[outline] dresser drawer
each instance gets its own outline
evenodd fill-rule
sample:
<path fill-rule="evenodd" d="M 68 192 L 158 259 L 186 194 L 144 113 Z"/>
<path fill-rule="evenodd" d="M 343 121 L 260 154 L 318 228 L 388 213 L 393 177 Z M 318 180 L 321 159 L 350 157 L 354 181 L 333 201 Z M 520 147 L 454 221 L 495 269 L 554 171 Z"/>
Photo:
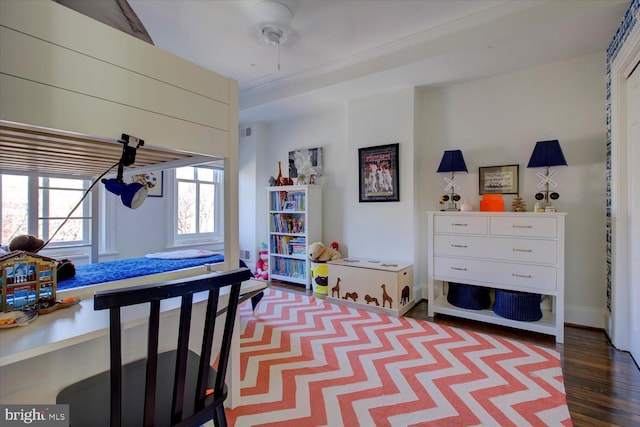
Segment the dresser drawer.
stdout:
<path fill-rule="evenodd" d="M 517 236 L 520 237 L 531 237 L 554 238 L 557 236 L 557 219 L 554 217 L 548 217 L 518 216 L 495 216 L 490 218 L 490 231 L 491 235 Z"/>
<path fill-rule="evenodd" d="M 434 255 L 441 255 L 511 261 L 544 264 L 557 264 L 556 254 L 557 243 L 553 240 L 520 239 L 509 238 L 474 236 L 438 235 L 434 235 Z"/>
<path fill-rule="evenodd" d="M 476 216 L 450 215 L 436 215 L 434 218 L 434 233 L 467 234 L 488 234 L 488 222 L 486 217 Z"/>
<path fill-rule="evenodd" d="M 556 268 L 551 266 L 541 266 L 493 261 L 488 261 L 442 257 L 434 257 L 434 279 L 441 280 L 468 283 L 481 282 L 489 286 L 495 286 L 504 285 L 530 292 L 543 291 L 557 291 L 557 281 Z"/>

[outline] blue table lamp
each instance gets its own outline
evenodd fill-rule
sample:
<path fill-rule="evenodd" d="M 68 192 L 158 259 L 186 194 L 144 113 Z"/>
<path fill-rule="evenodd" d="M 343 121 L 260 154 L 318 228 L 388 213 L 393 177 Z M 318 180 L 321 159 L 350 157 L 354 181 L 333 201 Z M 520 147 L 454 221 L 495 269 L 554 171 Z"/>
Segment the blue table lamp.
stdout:
<path fill-rule="evenodd" d="M 558 140 L 548 140 L 546 141 L 537 141 L 527 167 L 545 167 L 545 173 L 537 172 L 537 176 L 543 180 L 536 185 L 540 188 L 544 187 L 544 189 L 535 195 L 536 200 L 544 200 L 546 206 L 551 205 L 550 199 L 555 200 L 559 198 L 559 194 L 553 190 L 550 194 L 549 185 L 556 187 L 557 183 L 552 179 L 556 171 L 549 173 L 549 167 L 554 166 L 568 166 Z"/>
<path fill-rule="evenodd" d="M 451 172 L 451 178 L 444 177 L 446 185 L 445 192 L 450 191 L 450 193 L 442 196 L 440 201 L 444 202 L 444 210 L 451 211 L 458 211 L 457 202 L 460 201 L 460 196 L 454 192 L 460 187 L 456 182 L 455 172 L 468 172 L 461 150 L 449 150 L 445 151 L 438 169 L 437 173 L 446 172 Z"/>

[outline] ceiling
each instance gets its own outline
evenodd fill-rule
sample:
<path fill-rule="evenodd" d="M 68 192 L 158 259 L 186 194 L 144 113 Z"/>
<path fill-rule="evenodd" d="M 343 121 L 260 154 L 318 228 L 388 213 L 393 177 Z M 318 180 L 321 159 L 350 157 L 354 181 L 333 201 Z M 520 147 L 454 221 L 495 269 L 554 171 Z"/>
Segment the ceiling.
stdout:
<path fill-rule="evenodd" d="M 240 122 L 273 121 L 315 113 L 344 104 L 351 99 L 407 87 L 447 85 L 606 50 L 629 5 L 629 0 L 286 0 L 277 0 L 289 7 L 293 14 L 290 30 L 285 34 L 278 49 L 264 41 L 252 17 L 252 9 L 257 0 L 129 0 L 156 45 L 179 56 L 238 81 L 240 92 Z"/>

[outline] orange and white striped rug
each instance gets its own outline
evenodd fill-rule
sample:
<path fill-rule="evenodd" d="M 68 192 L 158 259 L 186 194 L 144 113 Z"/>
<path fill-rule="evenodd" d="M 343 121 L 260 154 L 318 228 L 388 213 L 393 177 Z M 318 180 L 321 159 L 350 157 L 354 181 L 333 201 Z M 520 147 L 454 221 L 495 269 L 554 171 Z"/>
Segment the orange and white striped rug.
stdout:
<path fill-rule="evenodd" d="M 240 309 L 241 345 L 241 406 L 226 411 L 231 426 L 413 426 L 422 425 L 445 426 L 523 426 L 571 425 L 565 394 L 559 354 L 556 350 L 409 318 L 396 318 L 328 303 L 315 297 L 280 291 L 268 288 L 253 317 L 249 303 Z"/>

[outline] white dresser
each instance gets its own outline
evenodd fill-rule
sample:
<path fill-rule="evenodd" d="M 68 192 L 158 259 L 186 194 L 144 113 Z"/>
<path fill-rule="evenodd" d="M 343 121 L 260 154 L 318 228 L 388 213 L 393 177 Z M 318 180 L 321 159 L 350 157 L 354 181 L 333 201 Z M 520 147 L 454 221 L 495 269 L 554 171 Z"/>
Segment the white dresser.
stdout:
<path fill-rule="evenodd" d="M 565 213 L 501 212 L 447 212 L 433 211 L 428 213 L 428 284 L 429 316 L 440 313 L 553 335 L 560 344 L 564 341 L 564 257 Z M 490 310 L 473 310 L 456 307 L 447 301 L 445 281 L 532 293 L 543 295 L 543 318 L 532 322 L 512 320 L 497 315 Z"/>

